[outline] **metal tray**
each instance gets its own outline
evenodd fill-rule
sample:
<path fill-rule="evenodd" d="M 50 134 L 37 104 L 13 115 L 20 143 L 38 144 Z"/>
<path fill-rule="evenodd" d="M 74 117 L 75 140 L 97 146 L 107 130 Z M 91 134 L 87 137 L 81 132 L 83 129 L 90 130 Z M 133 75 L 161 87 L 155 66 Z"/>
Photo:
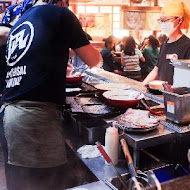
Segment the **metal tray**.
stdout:
<path fill-rule="evenodd" d="M 139 127 L 138 129 L 138 127 L 134 128 L 122 125 L 118 123 L 117 123 L 114 125 L 125 132 L 138 133 L 145 133 L 151 131 L 155 129 L 157 129 L 157 128 L 159 124 L 155 125 L 155 126 L 143 128 Z"/>
<path fill-rule="evenodd" d="M 142 133 L 143 133 L 151 131 L 155 129 L 159 126 L 159 122 L 155 125 L 150 127 L 146 126 L 148 127 L 144 126 L 146 127 L 139 127 L 136 125 L 133 126 L 135 127 L 128 126 L 121 123 L 119 123 L 120 117 L 123 115 L 119 115 L 121 116 L 116 117 L 113 122 L 115 122 L 115 126 L 124 131 L 125 132 L 132 132 L 137 133 L 135 132 Z"/>

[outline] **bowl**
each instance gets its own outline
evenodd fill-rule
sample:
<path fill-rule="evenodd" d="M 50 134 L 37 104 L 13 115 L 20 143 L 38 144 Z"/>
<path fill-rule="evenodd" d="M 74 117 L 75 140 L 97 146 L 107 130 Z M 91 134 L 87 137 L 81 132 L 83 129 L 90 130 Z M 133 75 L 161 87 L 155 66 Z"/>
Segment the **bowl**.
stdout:
<path fill-rule="evenodd" d="M 115 90 L 127 90 L 131 87 L 130 86 L 126 84 L 116 83 L 100 83 L 102 84 L 98 84 L 94 86 L 100 93 L 102 93 L 106 91 Z"/>
<path fill-rule="evenodd" d="M 82 80 L 84 76 L 80 75 L 78 76 L 67 76 L 66 78 L 66 82 L 69 83 L 78 83 L 82 82 Z"/>
<path fill-rule="evenodd" d="M 156 80 L 149 82 L 148 85 L 150 89 L 157 90 L 164 90 L 163 83 L 165 83 L 165 81 L 157 80 Z"/>
<path fill-rule="evenodd" d="M 114 107 L 121 108 L 127 108 L 136 106 L 140 99 L 141 99 L 145 96 L 142 94 L 139 96 L 139 92 L 132 90 L 113 90 L 111 91 L 107 91 L 102 94 L 103 96 L 106 100 L 108 104 Z M 137 97 L 138 95 L 138 98 L 135 97 Z"/>

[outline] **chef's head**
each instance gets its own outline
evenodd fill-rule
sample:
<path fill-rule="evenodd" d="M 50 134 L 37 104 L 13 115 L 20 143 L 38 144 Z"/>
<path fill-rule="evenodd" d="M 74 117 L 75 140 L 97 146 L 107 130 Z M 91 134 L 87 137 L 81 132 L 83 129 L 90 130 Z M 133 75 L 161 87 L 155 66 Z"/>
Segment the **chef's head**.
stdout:
<path fill-rule="evenodd" d="M 161 14 L 159 21 L 160 22 L 162 31 L 167 34 L 170 35 L 175 32 L 178 28 L 181 29 L 187 29 L 188 31 L 189 26 L 190 16 L 190 12 L 184 2 L 176 2 L 171 1 L 171 2 L 166 3 L 162 9 Z"/>
<path fill-rule="evenodd" d="M 66 7 L 70 6 L 69 5 L 69 0 L 33 0 L 33 4 L 34 4 L 39 1 L 46 2 L 44 3 L 51 4 L 55 4 L 59 6 Z"/>

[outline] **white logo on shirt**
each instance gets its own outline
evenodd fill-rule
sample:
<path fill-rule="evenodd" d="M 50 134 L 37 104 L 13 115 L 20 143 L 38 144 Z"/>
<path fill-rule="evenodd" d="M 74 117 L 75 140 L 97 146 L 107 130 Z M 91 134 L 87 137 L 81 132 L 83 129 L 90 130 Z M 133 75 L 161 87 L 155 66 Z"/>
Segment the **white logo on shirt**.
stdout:
<path fill-rule="evenodd" d="M 30 22 L 26 21 L 21 24 L 12 31 L 9 37 L 7 45 L 7 65 L 10 66 L 14 66 L 27 52 L 33 40 L 34 34 L 34 28 L 32 24 Z"/>

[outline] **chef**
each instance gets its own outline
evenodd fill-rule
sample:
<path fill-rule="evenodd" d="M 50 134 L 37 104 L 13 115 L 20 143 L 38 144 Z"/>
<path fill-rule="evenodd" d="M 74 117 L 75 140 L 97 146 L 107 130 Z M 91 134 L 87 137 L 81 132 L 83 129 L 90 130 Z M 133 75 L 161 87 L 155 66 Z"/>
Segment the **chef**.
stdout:
<path fill-rule="evenodd" d="M 62 107 L 65 103 L 65 85 L 66 71 L 69 54 L 69 48 L 72 48 L 89 67 L 93 67 L 101 62 L 101 55 L 89 42 L 78 20 L 75 16 L 68 8 L 55 6 L 61 0 L 34 0 L 34 6 L 27 10 L 14 25 L 11 29 L 7 42 L 6 53 L 6 84 L 3 93 L 2 99 L 3 103 L 2 112 L 1 130 L 4 135 L 3 142 L 6 147 L 4 150 L 6 156 L 4 160 L 8 163 L 5 169 L 8 189 L 11 190 L 39 190 L 66 189 L 68 181 L 66 177 L 68 172 L 65 144 L 62 132 Z M 61 179 L 63 186 L 59 187 L 58 178 Z"/>
<path fill-rule="evenodd" d="M 173 60 L 180 59 L 190 59 L 190 39 L 182 33 L 181 29 L 184 28 L 188 31 L 190 19 L 190 12 L 184 2 L 174 2 L 172 1 L 165 4 L 161 12 L 161 16 L 159 20 L 162 32 L 168 35 L 169 37 L 168 41 L 164 44 L 163 45 L 160 51 L 160 55 L 159 55 L 157 64 L 154 68 L 145 79 L 143 82 L 144 86 L 145 85 L 152 81 L 156 79 L 166 81 L 170 84 L 172 85 L 173 83 L 173 77 L 174 69 L 171 63 Z"/>

